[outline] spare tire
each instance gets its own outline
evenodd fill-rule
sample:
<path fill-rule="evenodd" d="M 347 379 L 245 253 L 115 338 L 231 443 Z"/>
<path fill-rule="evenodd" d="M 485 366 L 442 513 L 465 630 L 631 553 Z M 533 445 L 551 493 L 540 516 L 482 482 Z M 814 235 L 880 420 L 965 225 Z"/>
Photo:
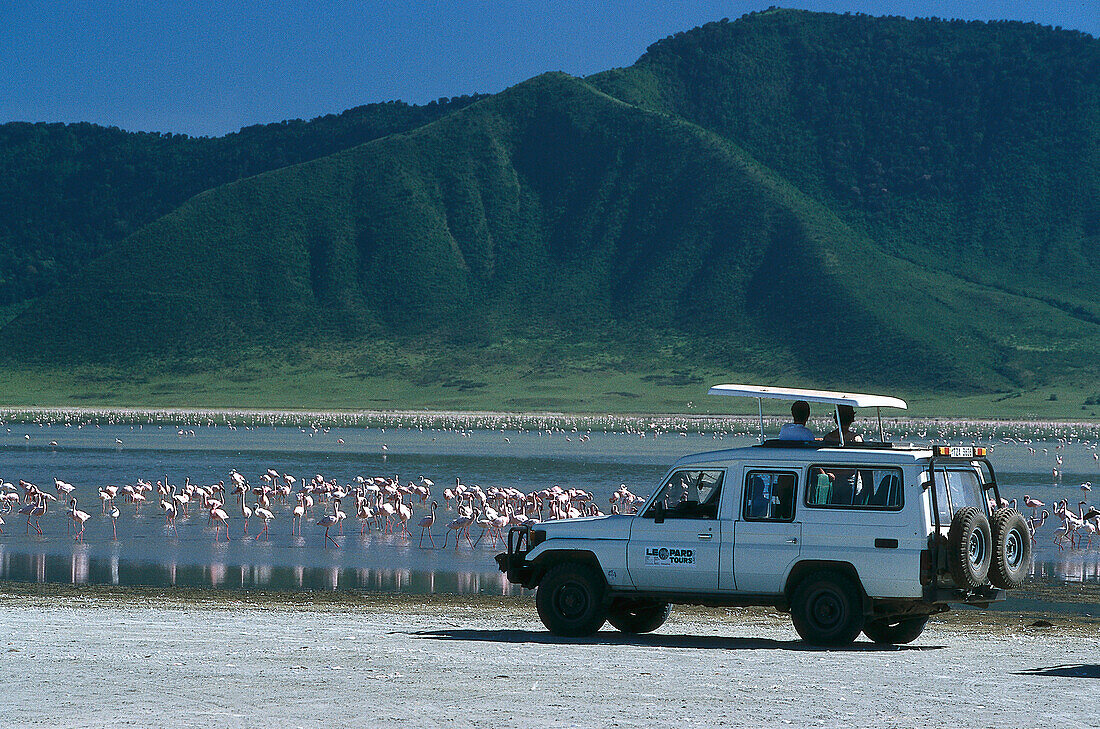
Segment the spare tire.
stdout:
<path fill-rule="evenodd" d="M 1031 561 L 1031 538 L 1026 522 L 1016 509 L 1003 508 L 995 512 L 991 521 L 992 547 L 992 557 L 989 578 L 996 587 L 1007 589 L 1013 589 L 1021 587 L 1029 569 Z"/>
<path fill-rule="evenodd" d="M 988 518 L 976 507 L 966 507 L 957 511 L 951 523 L 948 538 L 948 566 L 956 587 L 967 589 L 974 589 L 985 584 L 989 573 L 992 549 L 991 528 Z"/>

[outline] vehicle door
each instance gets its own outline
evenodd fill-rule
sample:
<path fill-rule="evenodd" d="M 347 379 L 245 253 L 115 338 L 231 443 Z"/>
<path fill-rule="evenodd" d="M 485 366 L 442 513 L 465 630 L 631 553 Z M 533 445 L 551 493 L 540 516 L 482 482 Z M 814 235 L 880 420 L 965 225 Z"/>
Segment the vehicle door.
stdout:
<path fill-rule="evenodd" d="M 721 539 L 720 500 L 726 473 L 724 469 L 706 468 L 676 469 L 667 477 L 642 514 L 633 519 L 627 552 L 628 572 L 636 589 L 683 592 L 713 591 L 717 589 Z"/>
<path fill-rule="evenodd" d="M 734 531 L 733 568 L 734 588 L 740 592 L 774 594 L 782 591 L 786 574 L 799 555 L 802 524 L 795 519 L 799 477 L 797 471 L 784 469 L 745 467 L 741 484 L 742 496 L 740 508 Z"/>

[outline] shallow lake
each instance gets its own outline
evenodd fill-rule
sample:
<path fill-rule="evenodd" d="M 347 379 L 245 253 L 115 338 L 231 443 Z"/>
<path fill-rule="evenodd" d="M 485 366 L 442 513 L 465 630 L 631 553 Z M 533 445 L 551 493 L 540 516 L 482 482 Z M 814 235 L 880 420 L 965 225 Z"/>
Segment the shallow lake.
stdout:
<path fill-rule="evenodd" d="M 324 530 L 314 524 L 327 507 L 323 502 L 311 511 L 300 536 L 292 536 L 289 506 L 276 504 L 267 539 L 253 539 L 263 522 L 252 517 L 247 538 L 235 497 L 227 497 L 231 540 L 216 542 L 206 513 L 195 509 L 178 517 L 176 532 L 169 533 L 153 492 L 142 507 L 118 499 L 117 541 L 97 495 L 99 486 L 168 479 L 172 484 L 225 482 L 234 468 L 255 484 L 268 468 L 308 479 L 317 473 L 349 484 L 356 476 L 399 476 L 404 483 L 425 476 L 436 483 L 432 496 L 443 505 L 442 490 L 456 482 L 534 490 L 556 485 L 589 489 L 606 511 L 608 496 L 624 482 L 636 494 L 647 495 L 674 459 L 687 453 L 753 444 L 747 428 L 719 433 L 480 430 L 401 428 L 335 428 L 138 425 L 67 425 L 45 424 L 0 426 L 0 478 L 11 483 L 23 478 L 52 493 L 54 477 L 75 485 L 80 508 L 90 513 L 83 544 L 72 540 L 64 502 L 53 502 L 41 523 L 43 534 L 28 533 L 24 517 L 8 512 L 0 539 L 0 579 L 53 582 L 321 589 L 361 589 L 412 592 L 518 592 L 496 569 L 492 556 L 502 549 L 485 538 L 475 548 L 464 542 L 455 550 L 453 533 L 446 549 L 420 548 L 417 522 L 428 511 L 415 503 L 410 539 L 361 528 L 351 508 L 336 547 L 324 547 Z M 1065 497 L 1073 505 L 1092 496 L 1080 484 L 1100 481 L 1095 427 L 941 425 L 938 431 L 895 426 L 894 440 L 988 445 L 1004 498 L 1022 500 L 1025 493 L 1048 504 Z M 1082 549 L 1060 551 L 1053 541 L 1055 524 L 1049 519 L 1038 532 L 1033 574 L 1042 580 L 1100 582 L 1100 539 Z M 441 508 L 431 535 L 440 546 L 454 513 Z"/>

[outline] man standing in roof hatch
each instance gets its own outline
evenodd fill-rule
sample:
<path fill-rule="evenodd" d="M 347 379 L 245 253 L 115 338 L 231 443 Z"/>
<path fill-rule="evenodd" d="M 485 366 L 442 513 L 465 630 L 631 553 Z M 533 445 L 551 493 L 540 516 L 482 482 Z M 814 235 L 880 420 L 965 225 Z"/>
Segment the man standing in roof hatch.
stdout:
<path fill-rule="evenodd" d="M 778 436 L 778 440 L 801 441 L 815 441 L 814 433 L 806 425 L 810 412 L 809 402 L 799 400 L 792 403 L 791 410 L 793 422 L 783 425 Z"/>

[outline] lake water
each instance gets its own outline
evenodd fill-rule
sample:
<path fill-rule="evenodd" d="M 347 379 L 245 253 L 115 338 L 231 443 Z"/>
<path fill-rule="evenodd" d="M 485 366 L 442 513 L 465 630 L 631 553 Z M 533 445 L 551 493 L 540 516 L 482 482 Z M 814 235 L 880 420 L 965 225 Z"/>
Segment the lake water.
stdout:
<path fill-rule="evenodd" d="M 100 512 L 99 486 L 168 478 L 171 483 L 226 481 L 234 468 L 254 483 L 269 468 L 301 478 L 321 474 L 347 484 L 357 476 L 400 476 L 404 483 L 423 475 L 437 483 L 432 496 L 442 504 L 442 489 L 456 482 L 531 490 L 557 485 L 589 489 L 606 510 L 608 496 L 623 482 L 639 495 L 648 495 L 673 460 L 687 453 L 753 444 L 748 425 L 719 433 L 480 430 L 401 428 L 334 428 L 68 424 L 0 425 L 0 478 L 13 483 L 22 478 L 52 492 L 54 477 L 74 484 L 81 508 L 91 514 L 82 544 L 68 535 L 64 502 L 55 502 L 41 522 L 44 535 L 28 534 L 24 517 L 8 512 L 0 542 L 0 579 L 48 582 L 322 589 L 361 589 L 426 593 L 519 593 L 496 569 L 492 556 L 501 549 L 485 540 L 474 548 L 464 542 L 453 550 L 453 534 L 446 549 L 418 548 L 419 531 L 414 525 L 427 510 L 415 504 L 411 540 L 370 530 L 363 535 L 351 508 L 337 547 L 324 548 L 323 530 L 315 525 L 325 506 L 314 507 L 299 536 L 292 536 L 289 507 L 276 503 L 268 539 L 244 538 L 241 514 L 233 496 L 228 499 L 231 541 L 215 542 L 204 511 L 177 517 L 177 533 L 168 534 L 154 491 L 141 508 L 119 499 L 118 540 L 113 540 L 111 520 Z M 1067 497 L 1072 505 L 1092 495 L 1079 488 L 1084 481 L 1100 484 L 1096 427 L 942 425 L 895 427 L 894 440 L 984 444 L 991 448 L 1003 497 L 1023 499 L 1025 493 L 1048 503 Z M 1100 582 L 1100 538 L 1089 548 L 1061 552 L 1053 542 L 1054 525 L 1049 519 L 1038 535 L 1033 573 L 1042 580 Z M 454 514 L 441 508 L 432 534 L 439 545 Z M 253 517 L 248 530 L 255 536 L 263 523 Z"/>

